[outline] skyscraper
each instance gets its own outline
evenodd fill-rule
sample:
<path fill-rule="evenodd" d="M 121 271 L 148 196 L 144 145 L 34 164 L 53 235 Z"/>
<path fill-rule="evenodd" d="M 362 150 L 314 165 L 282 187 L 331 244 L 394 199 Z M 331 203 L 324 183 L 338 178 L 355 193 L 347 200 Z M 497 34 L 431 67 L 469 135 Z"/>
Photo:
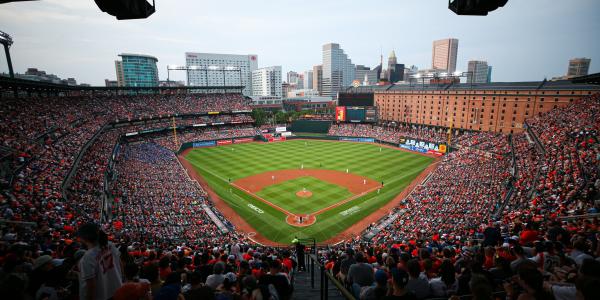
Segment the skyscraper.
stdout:
<path fill-rule="evenodd" d="M 447 39 L 437 40 L 433 42 L 432 61 L 432 69 L 444 70 L 450 73 L 456 71 L 456 66 L 458 47 L 458 39 L 449 38 Z"/>
<path fill-rule="evenodd" d="M 317 91 L 319 95 L 321 95 L 322 89 L 322 80 L 323 72 L 322 65 L 315 65 L 317 66 L 313 66 L 313 89 Z"/>
<path fill-rule="evenodd" d="M 468 63 L 468 71 L 469 73 L 467 79 L 467 83 L 484 83 L 488 82 L 488 77 L 489 67 L 487 61 L 479 60 L 470 60 Z"/>
<path fill-rule="evenodd" d="M 304 71 L 303 77 L 304 83 L 303 85 L 304 89 L 313 89 L 313 71 L 311 70 L 306 70 L 308 71 Z"/>
<path fill-rule="evenodd" d="M 337 97 L 337 93 L 345 87 L 350 86 L 355 76 L 355 66 L 337 43 L 329 43 L 322 46 L 323 54 L 323 61 L 322 66 L 323 72 L 322 95 L 325 96 Z"/>
<path fill-rule="evenodd" d="M 567 77 L 572 77 L 583 76 L 588 74 L 589 68 L 591 61 L 591 59 L 587 58 L 574 58 L 569 60 L 569 66 L 568 68 Z"/>
<path fill-rule="evenodd" d="M 123 86 L 136 87 L 149 87 L 158 86 L 159 79 L 158 76 L 158 70 L 156 64 L 158 60 L 156 57 L 140 54 L 132 54 L 124 53 L 118 55 L 122 58 L 122 62 L 116 62 L 116 74 L 118 82 L 122 78 Z"/>
<path fill-rule="evenodd" d="M 397 64 L 397 59 L 395 53 L 395 51 L 392 51 L 388 59 L 388 67 L 386 72 L 387 78 L 390 83 L 393 83 L 404 80 L 404 64 Z"/>
<path fill-rule="evenodd" d="M 260 68 L 256 70 L 252 71 L 252 96 L 263 96 L 282 97 L 282 75 L 281 66 L 274 66 L 268 67 Z"/>
<path fill-rule="evenodd" d="M 188 71 L 188 84 L 191 86 L 244 86 L 243 94 L 247 96 L 252 96 L 252 71 L 257 70 L 258 60 L 257 55 L 252 54 L 246 55 L 223 54 L 203 53 L 196 53 L 186 52 L 186 66 L 198 68 Z"/>

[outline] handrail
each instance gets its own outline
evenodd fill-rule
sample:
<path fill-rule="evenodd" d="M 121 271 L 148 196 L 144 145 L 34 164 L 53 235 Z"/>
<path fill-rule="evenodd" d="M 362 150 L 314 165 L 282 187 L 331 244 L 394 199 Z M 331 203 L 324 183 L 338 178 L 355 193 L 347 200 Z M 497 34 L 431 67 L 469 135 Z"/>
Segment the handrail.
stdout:
<path fill-rule="evenodd" d="M 528 125 L 527 121 L 524 121 L 525 127 L 527 132 L 533 139 L 540 153 L 542 153 L 544 156 L 546 152 L 544 147 L 540 141 L 537 135 L 533 130 L 529 124 Z"/>
<path fill-rule="evenodd" d="M 559 216 L 558 219 L 565 220 L 585 219 L 588 219 L 600 217 L 600 213 L 593 213 L 589 214 L 576 215 L 568 216 Z"/>
<path fill-rule="evenodd" d="M 314 254 L 310 254 L 306 257 L 308 257 L 310 261 L 311 277 L 311 286 L 314 287 L 314 266 L 316 265 L 320 274 L 320 300 L 328 300 L 328 286 L 330 280 L 346 300 L 356 300 L 353 294 L 345 288 L 343 284 L 338 280 L 327 270 L 325 268 L 321 262 L 319 262 L 318 257 Z"/>

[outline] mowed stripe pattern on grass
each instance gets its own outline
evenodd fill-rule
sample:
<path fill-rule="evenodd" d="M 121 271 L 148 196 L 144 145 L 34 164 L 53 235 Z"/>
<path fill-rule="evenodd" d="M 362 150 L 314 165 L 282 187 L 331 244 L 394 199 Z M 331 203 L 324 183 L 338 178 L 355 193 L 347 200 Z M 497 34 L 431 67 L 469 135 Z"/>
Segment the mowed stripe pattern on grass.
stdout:
<path fill-rule="evenodd" d="M 256 194 L 261 197 L 281 207 L 294 214 L 311 214 L 321 209 L 329 206 L 352 196 L 353 194 L 343 187 L 322 181 L 316 178 L 308 176 L 293 179 L 279 184 L 272 185 L 264 188 Z M 312 193 L 312 197 L 304 198 L 299 197 L 295 194 L 305 188 Z"/>
<path fill-rule="evenodd" d="M 185 157 L 207 181 L 213 190 L 257 230 L 266 237 L 275 242 L 289 243 L 294 237 L 313 237 L 320 241 L 329 239 L 390 201 L 433 161 L 433 158 L 370 144 L 339 142 L 293 140 L 280 143 L 254 143 L 195 149 Z M 229 186 L 228 180 L 234 181 L 238 179 L 268 171 L 287 169 L 298 169 L 302 166 L 307 169 L 326 169 L 351 172 L 386 184 L 379 193 L 373 192 L 324 213 L 317 218 L 317 222 L 312 226 L 300 228 L 288 225 L 285 221 L 285 215 L 244 192 Z M 256 206 L 265 212 L 261 214 L 248 206 Z M 353 207 L 352 214 L 339 214 Z"/>

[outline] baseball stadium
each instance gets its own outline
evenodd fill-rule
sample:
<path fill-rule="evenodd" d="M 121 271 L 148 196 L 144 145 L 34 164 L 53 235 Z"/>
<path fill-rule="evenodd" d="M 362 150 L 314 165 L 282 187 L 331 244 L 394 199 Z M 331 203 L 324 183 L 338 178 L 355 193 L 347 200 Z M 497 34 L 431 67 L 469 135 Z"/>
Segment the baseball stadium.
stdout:
<path fill-rule="evenodd" d="M 287 3 L 199 3 L 184 1 L 187 5 L 143 0 L 49 1 L 0 1 L 0 42 L 5 51 L 0 62 L 0 299 L 22 300 L 286 300 L 299 299 L 340 300 L 597 299 L 600 294 L 600 74 L 594 65 L 600 45 L 592 38 L 600 4 L 579 0 L 531 15 L 532 6 L 548 6 L 538 0 L 449 1 L 447 9 L 415 1 L 389 4 L 390 10 L 365 5 L 358 16 L 356 6 L 339 0 L 295 7 Z M 409 11 L 399 23 L 410 24 L 401 47 L 393 48 L 389 39 L 400 41 L 382 22 L 397 17 L 389 12 Z M 355 63 L 380 39 L 391 50 L 386 63 L 381 49 L 373 68 Z M 312 34 L 293 34 L 274 25 L 297 17 L 298 8 Z M 538 38 L 508 45 L 497 42 L 508 38 L 500 29 Z M 307 49 L 323 56 L 320 63 L 296 73 L 305 56 L 312 59 Z M 366 20 L 369 28 L 355 28 L 348 41 L 349 21 Z M 580 21 L 556 26 L 567 12 Z M 259 66 L 259 62 L 281 60 L 282 65 Z M 555 60 L 569 61 L 566 76 L 561 63 L 557 70 Z M 51 72 L 77 75 L 64 80 Z M 527 61 L 519 72 L 507 70 Z M 489 54 L 490 66 L 486 59 L 465 59 Z M 339 37 L 340 43 L 320 41 Z M 334 34 L 337 25 L 347 28 Z"/>

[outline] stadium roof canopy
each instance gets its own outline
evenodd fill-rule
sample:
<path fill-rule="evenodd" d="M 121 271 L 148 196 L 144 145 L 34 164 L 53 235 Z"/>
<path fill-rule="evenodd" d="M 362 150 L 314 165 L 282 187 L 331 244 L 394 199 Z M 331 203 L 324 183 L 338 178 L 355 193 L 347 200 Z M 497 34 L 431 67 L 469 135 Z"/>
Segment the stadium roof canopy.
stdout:
<path fill-rule="evenodd" d="M 424 84 L 420 83 L 388 85 L 382 86 L 361 86 L 357 88 L 353 87 L 347 88 L 344 93 L 368 93 L 388 91 L 405 91 L 420 90 L 425 91 L 448 90 L 600 90 L 600 86 L 586 83 L 575 83 L 569 80 L 561 80 L 559 81 L 540 81 L 518 82 L 503 82 L 481 83 L 456 83 Z"/>
<path fill-rule="evenodd" d="M 585 83 L 597 85 L 600 85 L 600 73 L 593 73 L 595 74 L 591 74 L 574 78 L 571 81 L 574 83 Z"/>
<path fill-rule="evenodd" d="M 36 81 L 0 76 L 0 92 L 12 91 L 42 93 L 54 93 L 77 92 L 114 92 L 123 91 L 136 92 L 141 91 L 159 93 L 165 91 L 195 92 L 201 90 L 218 90 L 240 92 L 243 90 L 244 86 L 163 86 L 141 87 L 115 87 L 97 86 L 67 85 Z"/>

